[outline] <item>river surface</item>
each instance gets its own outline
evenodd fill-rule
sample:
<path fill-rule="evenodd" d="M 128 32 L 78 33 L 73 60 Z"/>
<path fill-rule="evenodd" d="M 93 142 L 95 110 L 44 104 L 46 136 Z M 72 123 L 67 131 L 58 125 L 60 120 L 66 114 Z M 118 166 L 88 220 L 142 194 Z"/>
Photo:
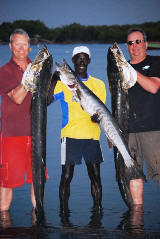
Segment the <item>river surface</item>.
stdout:
<path fill-rule="evenodd" d="M 101 213 L 96 213 L 92 211 L 92 198 L 90 192 L 90 185 L 84 160 L 81 165 L 75 167 L 74 176 L 71 185 L 71 194 L 69 202 L 70 213 L 65 217 L 61 216 L 59 210 L 59 203 L 58 192 L 61 173 L 60 158 L 60 140 L 61 118 L 61 110 L 59 102 L 55 102 L 48 107 L 47 136 L 47 164 L 49 179 L 46 184 L 45 191 L 45 226 L 39 228 L 35 224 L 35 219 L 32 210 L 32 206 L 30 200 L 30 187 L 26 184 L 22 187 L 18 188 L 14 190 L 14 196 L 10 211 L 9 213 L 0 214 L 0 238 L 32 238 L 79 239 L 83 238 L 88 239 L 100 239 L 143 238 L 160 238 L 160 194 L 157 182 L 153 181 L 149 181 L 144 184 L 144 203 L 143 212 L 140 208 L 130 213 L 121 197 L 117 183 L 115 179 L 115 170 L 112 150 L 109 151 L 106 136 L 102 133 L 100 139 L 104 158 L 104 162 L 101 165 L 101 174 L 103 190 L 103 209 Z M 106 69 L 107 60 L 106 57 L 109 44 L 86 44 L 91 51 L 92 59 L 88 69 L 88 73 L 104 81 L 107 89 L 107 100 L 106 105 L 110 110 L 110 94 L 108 88 Z M 55 44 L 47 46 L 53 57 L 53 60 L 61 63 L 63 58 L 73 67 L 71 60 L 72 50 L 77 44 Z M 0 66 L 6 63 L 11 56 L 8 45 L 0 45 Z M 28 54 L 32 61 L 42 46 L 39 46 L 32 46 L 32 51 Z M 126 58 L 129 58 L 125 44 L 119 44 Z M 160 55 L 160 51 L 151 50 L 147 54 Z M 55 63 L 52 69 L 55 70 Z"/>

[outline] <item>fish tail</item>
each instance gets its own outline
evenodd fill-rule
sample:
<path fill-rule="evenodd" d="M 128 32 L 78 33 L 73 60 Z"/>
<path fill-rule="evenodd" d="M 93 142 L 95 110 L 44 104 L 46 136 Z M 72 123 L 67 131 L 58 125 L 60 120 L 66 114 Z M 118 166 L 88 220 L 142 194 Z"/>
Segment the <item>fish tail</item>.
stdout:
<path fill-rule="evenodd" d="M 35 211 L 36 217 L 36 223 L 39 225 L 44 225 L 45 221 L 45 216 L 43 207 L 36 207 Z"/>
<path fill-rule="evenodd" d="M 130 180 L 135 179 L 141 178 L 142 179 L 146 182 L 147 182 L 146 176 L 144 174 L 142 170 L 138 165 L 136 160 L 134 160 L 133 166 L 132 166 L 127 170 L 130 172 L 128 172 Z"/>
<path fill-rule="evenodd" d="M 128 168 L 125 166 L 123 157 L 122 156 L 116 148 L 114 148 L 114 155 L 117 157 L 114 157 L 115 161 L 116 175 L 116 180 L 118 184 L 119 188 L 122 198 L 128 207 L 129 208 L 131 208 L 133 204 L 132 196 L 131 196 L 129 184 L 130 184 L 130 176 L 128 172 Z"/>

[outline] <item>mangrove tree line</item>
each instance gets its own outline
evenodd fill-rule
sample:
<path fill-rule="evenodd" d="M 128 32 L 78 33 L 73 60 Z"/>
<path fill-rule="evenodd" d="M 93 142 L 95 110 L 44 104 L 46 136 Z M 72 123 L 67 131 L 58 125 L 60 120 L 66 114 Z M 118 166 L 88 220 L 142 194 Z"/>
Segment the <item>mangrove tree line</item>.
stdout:
<path fill-rule="evenodd" d="M 15 28 L 22 28 L 27 31 L 30 37 L 31 37 L 32 43 L 44 42 L 51 43 L 62 43 L 85 42 L 110 43 L 115 42 L 122 43 L 126 42 L 126 35 L 128 28 L 133 27 L 139 27 L 146 31 L 149 41 L 160 41 L 160 21 L 156 22 L 148 22 L 141 24 L 136 25 L 136 24 L 131 25 L 125 24 L 127 25 L 112 25 L 90 26 L 92 25 L 86 26 L 82 25 L 78 23 L 74 23 L 69 25 L 65 25 L 60 27 L 54 28 L 49 28 L 42 22 L 38 20 L 17 20 L 12 23 L 8 22 L 3 22 L 0 26 L 0 43 L 8 43 L 9 37 L 12 32 Z"/>

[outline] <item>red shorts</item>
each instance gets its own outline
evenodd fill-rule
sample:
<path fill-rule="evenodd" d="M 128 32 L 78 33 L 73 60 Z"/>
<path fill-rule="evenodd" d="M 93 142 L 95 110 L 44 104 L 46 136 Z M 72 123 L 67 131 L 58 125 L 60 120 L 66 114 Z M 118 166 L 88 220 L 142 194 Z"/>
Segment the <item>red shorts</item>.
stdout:
<path fill-rule="evenodd" d="M 25 182 L 28 183 L 32 183 L 32 174 L 31 147 L 31 136 L 9 137 L 4 137 L 0 136 L 0 186 L 3 187 L 10 188 L 14 188 L 22 186 Z"/>

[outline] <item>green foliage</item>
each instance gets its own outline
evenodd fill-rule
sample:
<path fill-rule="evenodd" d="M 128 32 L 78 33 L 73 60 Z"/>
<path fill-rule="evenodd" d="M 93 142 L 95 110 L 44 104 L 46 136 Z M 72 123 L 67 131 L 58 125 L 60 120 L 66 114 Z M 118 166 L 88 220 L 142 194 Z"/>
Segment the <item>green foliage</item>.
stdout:
<path fill-rule="evenodd" d="M 12 29 L 12 24 L 8 22 L 5 22 L 1 24 L 0 27 L 0 40 L 3 42 L 8 42 L 9 41 L 9 37 L 11 33 L 13 28 Z"/>
<path fill-rule="evenodd" d="M 128 29 L 132 27 L 139 27 L 143 29 L 147 34 L 149 41 L 160 41 L 160 21 L 156 22 L 147 22 L 142 24 L 136 25 L 137 24 L 131 25 L 115 25 L 107 26 L 109 25 L 97 26 L 85 26 L 75 23 L 68 25 L 52 29 L 46 27 L 44 23 L 38 20 L 34 21 L 35 20 L 17 20 L 12 23 L 8 22 L 3 22 L 0 26 L 0 42 L 5 43 L 9 41 L 10 34 L 12 33 L 14 29 L 19 28 L 26 30 L 29 35 L 31 39 L 31 43 L 35 44 L 39 42 L 47 41 L 49 43 L 62 43 L 85 42 L 109 43 L 115 42 L 122 43 L 126 41 L 126 34 Z"/>

